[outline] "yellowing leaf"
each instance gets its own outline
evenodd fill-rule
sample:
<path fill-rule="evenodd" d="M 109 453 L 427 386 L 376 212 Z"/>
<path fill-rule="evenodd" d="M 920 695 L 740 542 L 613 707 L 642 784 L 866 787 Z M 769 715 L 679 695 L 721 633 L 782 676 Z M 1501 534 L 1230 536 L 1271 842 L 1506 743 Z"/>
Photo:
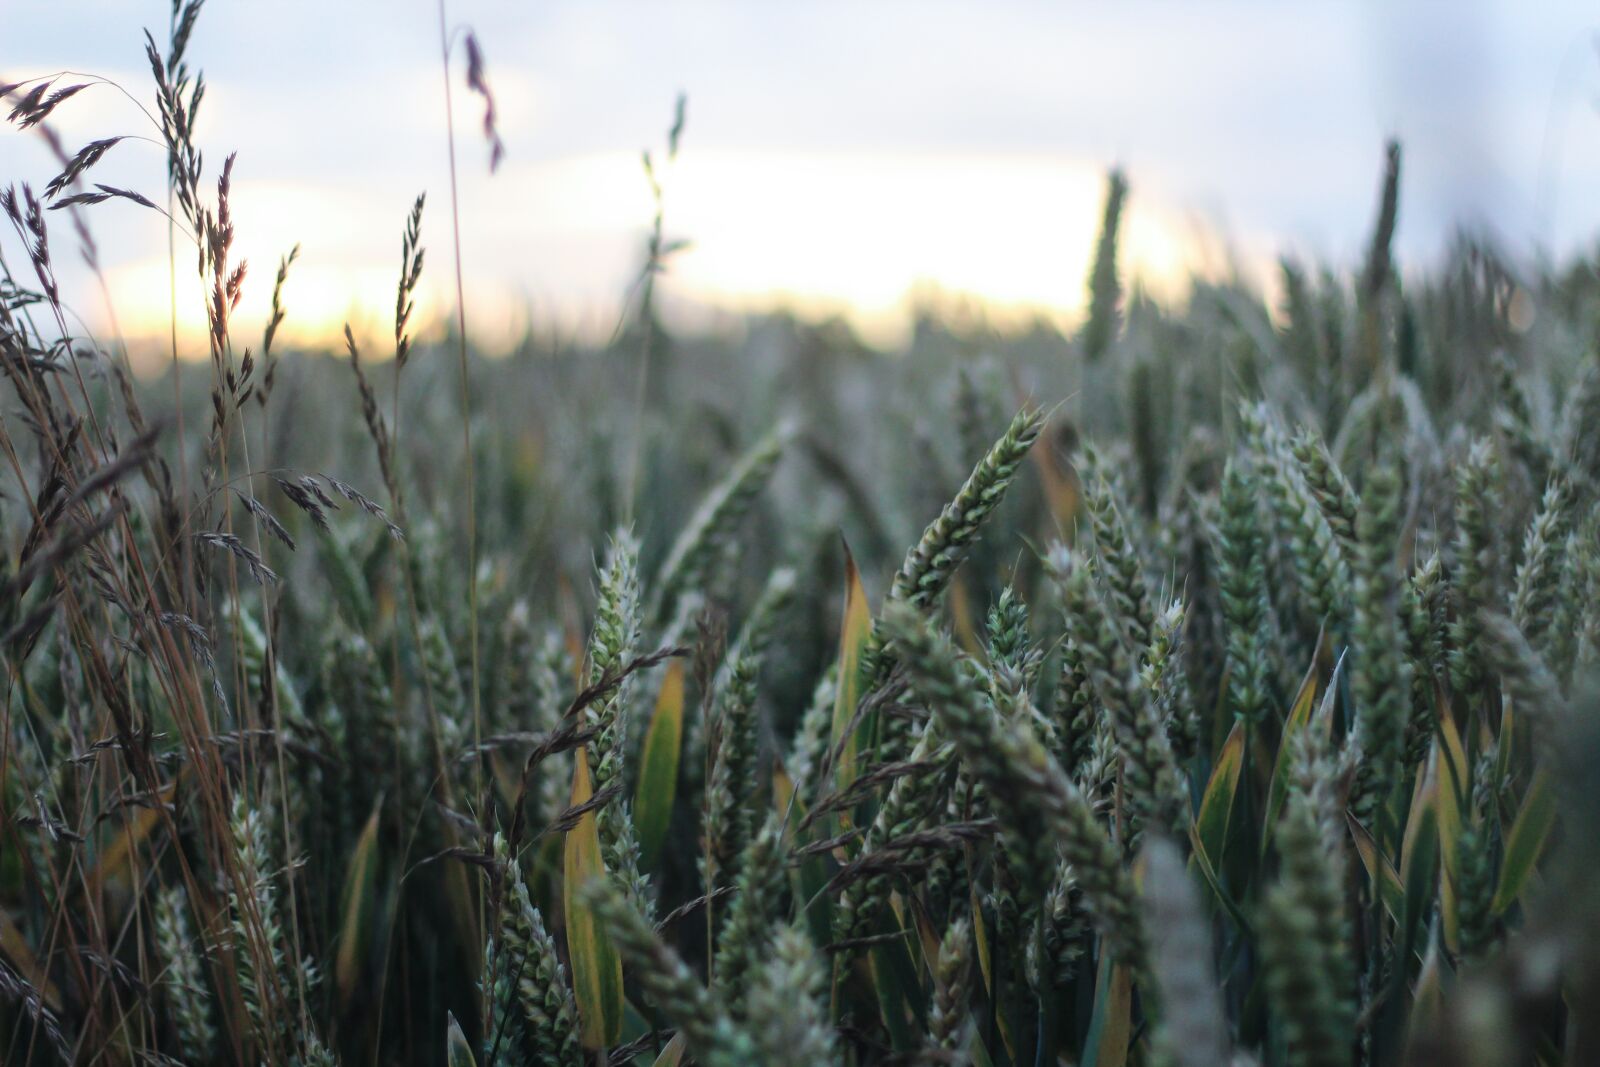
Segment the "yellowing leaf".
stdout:
<path fill-rule="evenodd" d="M 681 748 L 685 695 L 684 663 L 675 659 L 667 664 L 654 714 L 642 748 L 639 777 L 633 814 L 640 847 L 640 864 L 646 870 L 654 869 L 668 830 L 675 801 Z"/>
<path fill-rule="evenodd" d="M 567 941 L 574 995 L 579 1014 L 581 1042 L 588 1049 L 602 1049 L 616 1043 L 620 1037 L 623 1009 L 621 961 L 603 925 L 582 900 L 578 888 L 593 879 L 607 877 L 602 861 L 595 812 L 585 813 L 565 836 L 563 894 Z M 577 747 L 571 803 L 575 807 L 587 802 L 593 795 L 585 748 Z"/>
<path fill-rule="evenodd" d="M 682 1031 L 677 1031 L 654 1061 L 654 1067 L 679 1067 L 684 1057 L 686 1046 Z"/>
<path fill-rule="evenodd" d="M 152 832 L 161 816 L 155 805 L 139 807 L 130 818 L 127 830 L 112 837 L 88 877 L 88 893 L 91 898 L 97 898 L 108 880 L 119 875 L 129 867 L 133 852 Z M 162 791 L 162 804 L 172 804 L 179 784 L 189 772 L 186 766 L 179 770 L 177 778 Z"/>
<path fill-rule="evenodd" d="M 846 595 L 842 618 L 836 677 L 836 688 L 832 734 L 834 750 L 840 752 L 835 772 L 836 788 L 843 791 L 857 776 L 858 749 L 864 741 L 867 724 L 863 723 L 847 738 L 845 736 L 855 715 L 861 694 L 863 660 L 872 632 L 871 612 L 856 564 L 846 544 Z"/>
<path fill-rule="evenodd" d="M 1132 975 L 1126 963 L 1113 963 L 1109 954 L 1102 953 L 1097 978 L 1094 1007 L 1082 1062 L 1100 1067 L 1123 1067 L 1127 1062 L 1132 1032 Z"/>
<path fill-rule="evenodd" d="M 983 644 L 979 636 L 974 622 L 971 598 L 963 575 L 958 573 L 951 582 L 949 606 L 955 636 L 961 648 L 971 655 L 978 656 L 982 654 Z"/>
<path fill-rule="evenodd" d="M 1076 527 L 1075 519 L 1079 503 L 1079 493 L 1074 480 L 1062 472 L 1052 450 L 1051 435 L 1042 432 L 1029 454 L 1033 460 L 1058 533 L 1070 540 Z"/>
<path fill-rule="evenodd" d="M 1378 887 L 1380 898 L 1391 917 L 1398 922 L 1404 910 L 1404 892 L 1399 875 L 1394 869 L 1387 857 L 1379 856 L 1376 845 L 1368 831 L 1352 816 L 1346 815 L 1353 842 L 1370 881 Z"/>

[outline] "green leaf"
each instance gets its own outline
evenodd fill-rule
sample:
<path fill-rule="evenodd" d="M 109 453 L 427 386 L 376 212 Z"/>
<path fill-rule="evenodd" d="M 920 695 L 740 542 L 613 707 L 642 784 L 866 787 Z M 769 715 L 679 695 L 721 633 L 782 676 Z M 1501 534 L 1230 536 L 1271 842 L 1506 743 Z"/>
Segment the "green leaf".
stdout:
<path fill-rule="evenodd" d="M 383 798 L 380 794 L 350 856 L 341 895 L 340 911 L 342 918 L 335 964 L 336 984 L 341 1004 L 348 1002 L 366 956 L 368 921 L 373 906 L 373 886 L 378 864 L 378 831 Z"/>
<path fill-rule="evenodd" d="M 1201 801 L 1195 824 L 1197 844 L 1213 869 L 1220 864 L 1243 763 L 1245 744 L 1244 721 L 1239 719 L 1234 725 L 1215 762 Z"/>
<path fill-rule="evenodd" d="M 974 935 L 981 975 L 986 991 L 992 994 L 993 988 L 989 940 L 980 902 L 975 891 L 972 895 L 970 908 Z"/>
<path fill-rule="evenodd" d="M 602 861 L 595 812 L 586 812 L 565 836 L 563 900 L 574 996 L 580 1017 L 580 1036 L 584 1047 L 598 1050 L 616 1043 L 620 1036 L 623 1011 L 621 960 L 603 925 L 581 899 L 579 887 L 596 878 L 607 877 Z M 575 751 L 575 768 L 571 804 L 578 807 L 593 796 L 586 751 L 581 745 Z"/>
<path fill-rule="evenodd" d="M 1401 925 L 1401 958 L 1408 961 L 1422 931 L 1424 920 L 1435 896 L 1440 854 L 1439 833 L 1439 794 L 1438 759 L 1431 758 L 1414 800 L 1404 836 L 1400 875 L 1404 888 L 1404 907 Z"/>
<path fill-rule="evenodd" d="M 633 816 L 639 841 L 641 867 L 647 871 L 655 869 L 669 826 L 676 795 L 682 735 L 685 698 L 684 664 L 682 660 L 670 660 L 666 667 L 654 715 L 644 741 Z"/>
<path fill-rule="evenodd" d="M 827 944 L 831 938 L 833 918 L 832 900 L 824 890 L 829 879 L 826 856 L 812 852 L 790 868 L 790 878 L 796 900 L 804 903 L 807 926 L 817 944 Z M 803 823 L 807 813 L 807 807 L 780 759 L 774 762 L 772 780 L 775 808 L 786 816 L 783 836 L 786 847 L 794 847 L 795 827 Z"/>
<path fill-rule="evenodd" d="M 1195 828 L 1190 826 L 1190 866 L 1199 872 L 1215 898 L 1224 908 L 1240 929 L 1248 933 L 1252 929 L 1252 925 L 1234 900 L 1223 888 L 1215 869 L 1205 854 Z"/>
<path fill-rule="evenodd" d="M 1524 892 L 1547 842 L 1557 814 L 1556 798 L 1547 773 L 1541 770 L 1535 776 L 1506 840 L 1500 875 L 1491 907 L 1494 914 L 1500 915 Z"/>
<path fill-rule="evenodd" d="M 476 1067 L 476 1061 L 470 1045 L 463 1031 L 452 1012 L 447 1011 L 447 1067 Z"/>
<path fill-rule="evenodd" d="M 836 693 L 832 724 L 833 749 L 840 753 L 835 771 L 836 788 L 843 791 L 856 779 L 858 751 L 865 743 L 869 724 L 861 723 L 849 738 L 845 738 L 861 697 L 863 658 L 872 634 L 871 612 L 856 564 L 846 543 L 846 594 L 842 616 L 837 669 Z"/>
<path fill-rule="evenodd" d="M 1261 851 L 1265 855 L 1271 841 L 1287 794 L 1288 777 L 1292 758 L 1292 740 L 1311 722 L 1313 709 L 1316 705 L 1318 659 L 1315 655 L 1301 683 L 1283 726 L 1269 789 L 1262 836 Z M 1338 664 L 1326 688 L 1319 717 L 1323 723 L 1331 722 L 1333 701 L 1337 690 Z"/>
<path fill-rule="evenodd" d="M 1513 758 L 1516 747 L 1517 720 L 1514 711 L 1514 700 L 1508 698 L 1502 700 L 1501 718 L 1498 736 L 1495 770 L 1495 781 L 1504 782 L 1510 779 Z"/>
<path fill-rule="evenodd" d="M 903 1051 L 914 1047 L 915 1036 L 907 1016 L 913 1000 L 908 994 L 910 988 L 915 988 L 915 973 L 910 964 L 904 940 L 897 940 L 873 946 L 868 952 L 868 961 L 883 1020 L 895 1049 Z"/>

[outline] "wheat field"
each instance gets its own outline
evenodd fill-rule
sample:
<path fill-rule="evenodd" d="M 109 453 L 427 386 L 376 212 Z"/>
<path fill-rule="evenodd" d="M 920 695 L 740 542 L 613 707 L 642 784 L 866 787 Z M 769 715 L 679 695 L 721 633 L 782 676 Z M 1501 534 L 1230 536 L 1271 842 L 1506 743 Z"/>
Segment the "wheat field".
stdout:
<path fill-rule="evenodd" d="M 586 1065 L 1038 1064 L 1308 1067 L 1600 1064 L 1600 423 L 1600 282 L 1593 259 L 1532 268 L 1467 235 L 1428 271 L 1401 274 L 1390 252 L 1404 187 L 1400 145 L 1374 152 L 1375 207 L 1358 271 L 1284 258 L 1276 301 L 1245 282 L 1197 281 L 1186 304 L 1166 307 L 1126 285 L 1117 265 L 1120 219 L 1133 176 L 1110 171 L 1083 326 L 999 335 L 929 315 L 896 356 L 861 345 L 844 325 L 768 315 L 737 336 L 678 337 L 660 321 L 652 286 L 673 252 L 659 215 L 629 315 L 604 344 L 530 339 L 504 358 L 484 357 L 461 329 L 419 332 L 412 306 L 424 276 L 452 277 L 452 190 L 420 197 L 402 219 L 392 344 L 330 336 L 321 350 L 287 350 L 274 335 L 293 315 L 295 256 L 252 276 L 233 253 L 232 158 L 195 143 L 204 82 L 188 44 L 200 2 L 180 0 L 138 86 L 169 165 L 165 190 L 98 185 L 94 168 L 120 139 L 66 144 L 52 126 L 86 83 L 65 75 L 0 86 L 10 126 L 47 139 L 61 164 L 53 176 L 1 175 L 0 658 L 0 1060 L 7 1064 Z M 84 334 L 56 277 L 107 211 L 160 211 L 171 223 L 174 271 L 199 270 L 209 330 L 152 375 L 135 375 L 116 339 Z M 482 107 L 491 166 L 499 157 L 491 74 L 469 36 L 452 76 Z M 260 337 L 231 324 L 243 286 L 272 286 L 272 314 Z M 685 135 L 681 100 L 666 149 Z"/>

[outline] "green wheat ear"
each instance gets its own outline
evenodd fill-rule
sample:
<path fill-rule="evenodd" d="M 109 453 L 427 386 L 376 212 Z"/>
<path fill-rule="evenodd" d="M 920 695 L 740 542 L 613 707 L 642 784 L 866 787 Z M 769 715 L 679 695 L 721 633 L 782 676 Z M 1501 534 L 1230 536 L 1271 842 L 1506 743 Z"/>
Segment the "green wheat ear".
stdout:
<path fill-rule="evenodd" d="M 1109 714 L 1122 761 L 1130 812 L 1129 829 L 1130 843 L 1145 826 L 1177 833 L 1186 821 L 1189 805 L 1167 732 L 1160 722 L 1150 689 L 1141 684 L 1131 654 L 1095 585 L 1093 568 L 1085 564 L 1072 567 L 1062 583 L 1069 636 L 1100 706 Z"/>
<path fill-rule="evenodd" d="M 1456 599 L 1454 620 L 1450 633 L 1453 648 L 1450 660 L 1450 677 L 1456 692 L 1469 699 L 1477 699 L 1486 677 L 1486 655 L 1480 622 L 1481 612 L 1498 609 L 1500 552 L 1492 508 L 1492 496 L 1498 476 L 1498 465 L 1488 439 L 1479 439 L 1472 444 L 1465 462 L 1456 470 L 1456 549 L 1453 587 Z"/>
<path fill-rule="evenodd" d="M 491 1048 L 498 1039 L 507 1050 L 527 1056 L 529 1062 L 561 1067 L 581 1067 L 585 1059 L 580 1046 L 575 1002 L 554 940 L 546 931 L 541 913 L 532 902 L 519 865 L 506 852 L 504 840 L 497 834 L 492 845 L 502 873 L 500 920 L 486 954 L 484 971 L 491 1007 Z M 516 1062 L 509 1054 L 506 1062 Z"/>
<path fill-rule="evenodd" d="M 935 987 L 933 1001 L 929 1013 L 929 1042 L 933 1047 L 951 1053 L 959 1052 L 970 1039 L 969 1004 L 970 994 L 972 933 L 971 924 L 966 918 L 959 918 L 950 924 L 941 942 L 934 968 Z"/>
<path fill-rule="evenodd" d="M 1260 933 L 1266 986 L 1289 1048 L 1289 1061 L 1299 1067 L 1347 1067 L 1352 1062 L 1355 983 L 1343 889 L 1344 871 L 1341 818 L 1333 796 L 1332 773 L 1323 740 L 1307 729 L 1296 736 L 1292 778 L 1281 821 L 1274 836 L 1281 863 L 1278 881 L 1267 892 L 1261 908 Z"/>
<path fill-rule="evenodd" d="M 943 723 L 975 779 L 982 784 L 1017 856 L 1025 858 L 1019 873 L 1036 892 L 1044 890 L 1055 867 L 1056 848 L 1071 864 L 1108 947 L 1120 958 L 1137 966 L 1144 958 L 1144 937 L 1133 904 L 1136 897 L 1115 845 L 1106 835 L 1091 807 L 1035 737 L 1023 726 L 993 717 L 969 673 L 961 669 L 961 659 L 947 638 L 929 629 L 919 613 L 905 604 L 886 607 L 882 622 L 915 691 Z"/>
<path fill-rule="evenodd" d="M 1009 426 L 973 470 L 953 499 L 924 531 L 918 542 L 908 553 L 891 586 L 888 600 L 929 611 L 948 587 L 956 568 L 966 559 L 981 528 L 1001 502 L 1044 425 L 1044 413 L 1025 407 L 1014 416 Z M 910 743 L 904 723 L 893 717 L 880 722 L 878 756 L 884 763 L 903 757 Z M 875 630 L 869 653 L 867 673 L 875 686 L 888 681 L 894 657 Z"/>
<path fill-rule="evenodd" d="M 928 527 L 906 558 L 892 584 L 890 598 L 926 609 L 944 592 L 955 569 L 966 556 L 981 527 L 1001 501 L 1042 428 L 1045 416 L 1035 409 L 1025 408 L 1015 415 L 1007 429 L 973 470 L 954 498 Z"/>
<path fill-rule="evenodd" d="M 169 1003 L 185 1053 L 197 1060 L 209 1059 L 215 1047 L 216 1035 L 211 1019 L 210 994 L 205 983 L 200 944 L 196 939 L 189 918 L 186 896 L 180 887 L 174 886 L 161 891 L 155 898 L 156 939 L 158 948 L 166 963 L 162 986 Z"/>
<path fill-rule="evenodd" d="M 1151 838 L 1144 846 L 1143 906 L 1152 948 L 1151 966 L 1159 1001 L 1155 1044 L 1173 1067 L 1211 1067 L 1231 1062 L 1230 1042 L 1219 989 L 1212 967 L 1213 947 L 1208 918 L 1179 849 L 1165 838 Z"/>
<path fill-rule="evenodd" d="M 808 937 L 794 926 L 784 925 L 773 931 L 771 952 L 755 973 L 747 995 L 749 1027 L 757 1055 L 754 1062 L 780 1067 L 807 1067 L 838 1062 L 835 1029 L 827 1019 L 824 998 L 826 978 L 822 962 Z"/>
<path fill-rule="evenodd" d="M 1356 622 L 1353 637 L 1352 689 L 1357 702 L 1358 730 L 1364 758 L 1351 804 L 1358 818 L 1369 823 L 1375 806 L 1383 802 L 1398 780 L 1405 752 L 1411 687 L 1401 628 L 1401 588 L 1396 560 L 1396 542 L 1401 522 L 1399 474 L 1393 467 L 1381 464 L 1369 472 L 1358 520 L 1360 547 L 1357 586 Z"/>
<path fill-rule="evenodd" d="M 1120 169 L 1114 169 L 1108 174 L 1101 226 L 1094 260 L 1088 283 L 1089 299 L 1089 315 L 1081 338 L 1085 357 L 1091 362 L 1096 361 L 1104 354 L 1114 337 L 1118 326 L 1118 304 L 1122 295 L 1117 266 L 1118 243 L 1124 202 L 1128 191 L 1127 181 Z"/>
<path fill-rule="evenodd" d="M 639 600 L 638 543 L 630 531 L 619 531 L 614 537 L 601 575 L 594 627 L 589 642 L 586 683 L 592 686 L 621 672 L 638 651 L 641 622 Z M 595 794 L 625 787 L 633 681 L 631 676 L 585 709 L 586 724 L 596 732 L 588 748 Z M 638 870 L 638 844 L 626 797 L 618 795 L 599 809 L 596 822 L 606 868 L 642 907 L 650 900 L 648 881 Z"/>
<path fill-rule="evenodd" d="M 1224 467 L 1220 492 L 1220 515 L 1216 540 L 1226 641 L 1228 703 L 1234 715 L 1248 723 L 1260 723 L 1270 703 L 1270 661 L 1267 636 L 1268 606 L 1264 549 L 1254 483 L 1245 465 L 1230 459 Z"/>
<path fill-rule="evenodd" d="M 662 622 L 680 595 L 702 590 L 715 564 L 722 556 L 773 473 L 796 428 L 785 421 L 755 444 L 705 497 L 671 547 L 654 581 L 654 600 L 649 617 Z"/>

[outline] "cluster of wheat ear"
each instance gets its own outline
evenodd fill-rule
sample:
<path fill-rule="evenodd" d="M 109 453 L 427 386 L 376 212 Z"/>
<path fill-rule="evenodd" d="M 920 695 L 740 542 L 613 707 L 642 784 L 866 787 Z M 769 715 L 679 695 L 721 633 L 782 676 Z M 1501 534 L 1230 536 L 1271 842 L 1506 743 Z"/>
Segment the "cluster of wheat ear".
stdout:
<path fill-rule="evenodd" d="M 0 1059 L 7 1063 L 522 1064 L 1033 1064 L 1340 1067 L 1600 1064 L 1600 513 L 1600 272 L 1524 269 L 1465 237 L 1435 270 L 1402 277 L 1391 260 L 1401 156 L 1389 149 L 1370 254 L 1354 277 L 1284 261 L 1279 308 L 1242 281 L 1197 282 L 1186 307 L 1162 307 L 1120 283 L 1116 240 L 1128 183 L 1111 175 L 1083 331 L 995 335 L 980 320 L 928 307 L 905 354 L 871 353 L 840 326 L 769 317 L 728 339 L 668 335 L 647 298 L 609 345 L 588 348 L 531 336 L 510 358 L 480 359 L 457 327 L 442 345 L 411 337 L 427 232 L 422 197 L 405 213 L 392 351 L 347 329 L 338 353 L 283 353 L 296 250 L 284 255 L 259 343 L 230 321 L 249 275 L 233 254 L 233 158 L 213 172 L 194 138 L 205 83 L 185 58 L 201 5 L 187 0 L 148 52 L 166 191 L 92 184 L 91 172 L 148 142 L 109 136 L 71 152 L 51 131 L 55 109 L 106 83 L 37 79 L 0 87 L 12 127 L 47 138 L 62 166 L 49 183 L 0 190 L 0 466 Z M 74 243 L 98 270 L 90 221 L 107 210 L 165 213 L 179 270 L 199 270 L 209 323 L 194 362 L 136 381 L 119 340 L 87 337 L 56 279 L 57 244 Z M 469 38 L 466 73 L 500 158 L 483 52 Z M 671 251 L 657 214 L 646 282 Z"/>

